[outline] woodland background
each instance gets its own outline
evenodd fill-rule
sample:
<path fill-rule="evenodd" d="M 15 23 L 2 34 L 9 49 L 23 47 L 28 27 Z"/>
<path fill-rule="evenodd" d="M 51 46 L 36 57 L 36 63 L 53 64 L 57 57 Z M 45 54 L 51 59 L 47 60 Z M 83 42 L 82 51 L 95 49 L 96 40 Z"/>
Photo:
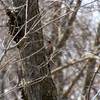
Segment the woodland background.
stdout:
<path fill-rule="evenodd" d="M 100 0 L 41 0 L 0 0 L 0 100 L 100 100 L 100 50 Z"/>

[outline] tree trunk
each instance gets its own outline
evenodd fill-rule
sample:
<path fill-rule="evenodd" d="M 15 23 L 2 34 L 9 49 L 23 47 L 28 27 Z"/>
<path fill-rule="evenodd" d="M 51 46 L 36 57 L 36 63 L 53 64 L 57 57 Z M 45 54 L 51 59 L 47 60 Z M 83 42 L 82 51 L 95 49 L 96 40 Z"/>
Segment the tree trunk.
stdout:
<path fill-rule="evenodd" d="M 83 98 L 86 100 L 90 100 L 91 99 L 90 96 L 90 92 L 91 91 L 90 87 L 91 89 L 90 85 L 93 84 L 92 79 L 94 75 L 95 71 L 95 66 L 96 68 L 95 64 L 96 66 L 96 59 L 90 59 L 89 62 L 89 66 L 88 64 L 87 71 L 85 81 L 84 87 L 83 90 Z M 95 46 L 99 46 L 100 42 L 100 24 L 99 24 L 98 28 L 97 31 L 98 29 L 97 35 L 95 41 Z M 96 49 L 99 51 L 100 48 Z M 93 79 L 93 81 L 94 81 L 94 80 Z M 92 83 L 91 84 L 91 82 L 92 82 Z"/>
<path fill-rule="evenodd" d="M 45 50 L 43 40 L 43 36 L 42 29 L 41 29 L 37 31 L 36 30 L 41 27 L 41 23 L 38 23 L 34 29 L 32 29 L 31 28 L 32 24 L 37 20 L 37 17 L 36 17 L 27 24 L 27 33 L 30 29 L 32 30 L 26 36 L 25 40 L 24 41 L 21 45 L 19 49 L 20 51 L 21 59 L 25 59 L 23 61 L 23 77 L 26 84 L 23 84 L 25 85 L 24 90 L 25 97 L 23 98 L 26 100 L 57 100 L 57 95 L 55 85 L 52 79 L 50 74 L 48 74 L 49 69 L 48 68 L 48 64 L 46 64 L 45 54 Z M 32 18 L 38 14 L 39 14 L 39 11 L 38 0 L 28 0 L 27 19 L 28 20 Z M 25 22 L 25 9 L 26 7 L 22 8 L 17 11 L 21 13 L 19 15 L 23 23 L 20 24 L 24 24 Z M 26 0 L 13 0 L 15 8 L 16 7 L 21 6 L 25 4 Z M 28 84 L 26 83 L 30 82 L 32 83 Z M 38 21 L 40 18 L 39 16 Z M 43 41 L 40 41 L 41 40 Z"/>

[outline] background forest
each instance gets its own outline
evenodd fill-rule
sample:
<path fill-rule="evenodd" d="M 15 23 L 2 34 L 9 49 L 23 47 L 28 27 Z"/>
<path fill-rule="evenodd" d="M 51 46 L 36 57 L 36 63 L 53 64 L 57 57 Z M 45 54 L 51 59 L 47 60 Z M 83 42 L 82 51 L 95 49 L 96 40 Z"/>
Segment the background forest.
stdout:
<path fill-rule="evenodd" d="M 0 0 L 0 100 L 100 100 L 100 50 L 99 52 L 100 46 L 100 0 Z"/>

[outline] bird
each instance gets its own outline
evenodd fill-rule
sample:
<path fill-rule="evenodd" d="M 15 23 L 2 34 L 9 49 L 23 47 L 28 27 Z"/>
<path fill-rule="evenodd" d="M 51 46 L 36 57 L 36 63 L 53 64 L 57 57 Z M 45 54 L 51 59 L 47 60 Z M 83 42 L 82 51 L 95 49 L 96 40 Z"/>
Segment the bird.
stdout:
<path fill-rule="evenodd" d="M 50 57 L 53 52 L 53 46 L 51 41 L 49 41 L 51 40 L 47 41 L 46 54 L 46 55 L 48 59 L 48 61 Z"/>
<path fill-rule="evenodd" d="M 49 41 L 51 40 L 47 41 L 46 50 L 46 58 L 48 63 L 47 68 L 48 66 L 48 75 L 51 75 L 51 71 L 52 61 L 49 59 L 51 59 L 51 55 L 53 52 L 53 45 L 51 41 Z"/>

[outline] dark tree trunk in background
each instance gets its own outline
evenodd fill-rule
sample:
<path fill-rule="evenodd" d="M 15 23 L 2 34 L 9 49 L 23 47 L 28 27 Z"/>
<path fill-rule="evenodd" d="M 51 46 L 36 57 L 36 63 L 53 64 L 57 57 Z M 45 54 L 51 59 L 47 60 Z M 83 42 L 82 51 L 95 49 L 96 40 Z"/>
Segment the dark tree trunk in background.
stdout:
<path fill-rule="evenodd" d="M 89 87 L 94 73 L 96 61 L 95 59 L 91 59 L 87 62 L 89 62 L 87 68 L 86 77 L 83 91 L 83 98 L 86 100 L 90 100 L 90 96 L 89 98 L 90 94 L 88 96 Z"/>
<path fill-rule="evenodd" d="M 90 93 L 91 89 L 89 89 L 91 84 L 91 81 L 95 72 L 96 63 L 96 59 L 90 59 L 89 62 L 87 69 L 86 77 L 84 86 L 83 91 L 83 98 L 86 100 L 90 100 L 91 98 L 90 97 Z M 97 31 L 98 30 L 95 41 L 95 46 L 99 46 L 100 42 L 100 25 L 99 23 L 98 27 Z M 100 48 L 97 49 L 99 52 Z M 92 83 L 93 85 L 93 82 Z"/>
<path fill-rule="evenodd" d="M 45 74 L 48 74 L 48 65 L 44 65 L 46 64 L 45 56 L 45 52 L 43 40 L 43 36 L 42 29 L 38 30 L 40 31 L 34 31 L 41 27 L 41 23 L 37 23 L 39 24 L 32 30 L 29 33 L 26 37 L 26 38 L 19 48 L 21 57 L 22 59 L 30 55 L 32 55 L 31 56 L 23 60 L 23 77 L 25 80 L 25 82 L 29 82 L 30 81 L 35 80 L 43 76 L 43 77 L 47 75 Z M 50 75 L 50 73 L 48 76 L 43 79 L 43 78 L 35 83 L 29 84 L 24 87 L 25 100 L 57 100 L 57 95 L 55 85 Z M 38 0 L 28 0 L 28 11 L 27 16 L 28 14 L 27 20 L 31 19 L 33 17 L 39 13 L 39 11 Z M 19 13 L 20 11 L 19 15 L 21 18 L 22 25 L 24 22 L 25 24 L 25 7 L 18 10 Z M 13 0 L 15 8 L 16 7 L 21 6 L 25 4 L 26 0 Z M 27 31 L 29 31 L 29 30 L 34 22 L 37 20 L 37 17 L 28 23 Z M 39 16 L 38 21 L 40 18 Z M 43 41 L 38 41 L 41 40 Z M 31 54 L 34 53 L 33 55 Z M 25 48 L 24 46 L 25 44 Z M 42 48 L 44 49 L 41 49 Z"/>

